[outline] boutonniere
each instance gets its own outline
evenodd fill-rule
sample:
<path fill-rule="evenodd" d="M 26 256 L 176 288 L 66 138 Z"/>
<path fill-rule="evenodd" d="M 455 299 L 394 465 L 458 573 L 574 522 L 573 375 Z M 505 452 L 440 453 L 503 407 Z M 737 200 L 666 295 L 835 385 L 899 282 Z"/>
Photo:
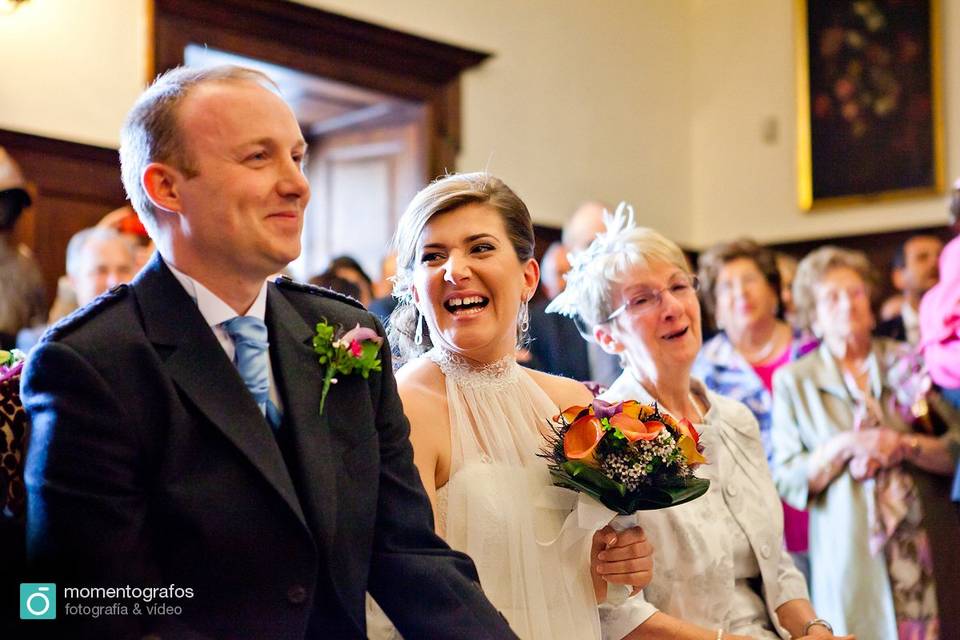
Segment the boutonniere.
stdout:
<path fill-rule="evenodd" d="M 377 357 L 383 340 L 374 330 L 357 326 L 335 339 L 335 328 L 323 320 L 316 325 L 316 333 L 313 338 L 313 347 L 320 364 L 325 367 L 325 371 L 320 403 L 321 414 L 330 386 L 338 381 L 336 375 L 350 375 L 358 372 L 365 380 L 371 371 L 379 372 L 381 368 L 381 360 Z"/>
<path fill-rule="evenodd" d="M 20 367 L 25 360 L 25 354 L 17 348 L 9 351 L 5 350 L 0 350 L 0 376 L 7 374 Z"/>

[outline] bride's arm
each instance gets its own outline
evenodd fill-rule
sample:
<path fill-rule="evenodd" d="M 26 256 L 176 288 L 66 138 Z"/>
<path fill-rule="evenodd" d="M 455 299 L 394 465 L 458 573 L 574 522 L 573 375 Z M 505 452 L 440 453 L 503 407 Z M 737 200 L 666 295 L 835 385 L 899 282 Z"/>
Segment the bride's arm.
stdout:
<path fill-rule="evenodd" d="M 434 517 L 434 528 L 437 529 L 437 510 L 436 493 L 438 488 L 446 484 L 449 473 L 450 447 L 450 435 L 448 421 L 444 419 L 438 419 L 437 398 L 432 398 L 430 390 L 414 382 L 398 384 L 398 390 L 402 400 L 405 414 L 410 424 L 410 439 L 414 453 L 414 463 L 419 472 L 422 483 L 430 501 Z"/>

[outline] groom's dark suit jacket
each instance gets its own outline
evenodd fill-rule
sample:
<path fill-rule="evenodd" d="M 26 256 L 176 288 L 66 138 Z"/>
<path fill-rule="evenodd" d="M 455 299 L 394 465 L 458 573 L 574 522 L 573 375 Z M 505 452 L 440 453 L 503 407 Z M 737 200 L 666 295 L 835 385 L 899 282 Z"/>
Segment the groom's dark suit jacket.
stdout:
<path fill-rule="evenodd" d="M 269 285 L 266 316 L 274 374 L 284 409 L 284 421 L 276 437 L 195 304 L 157 256 L 131 285 L 119 287 L 53 330 L 30 356 L 22 394 L 33 424 L 26 474 L 28 489 L 28 550 L 35 580 L 59 583 L 61 611 L 56 622 L 29 622 L 31 631 L 45 625 L 78 625 L 82 619 L 64 615 L 64 583 L 118 587 L 173 586 L 193 589 L 193 598 L 159 600 L 183 608 L 180 615 L 161 617 L 141 616 L 102 616 L 79 631 L 94 638 L 139 636 L 151 630 L 164 638 L 363 638 L 365 589 L 370 591 L 407 638 L 513 638 L 503 619 L 482 595 L 471 560 L 451 550 L 433 533 L 430 507 L 413 464 L 408 425 L 397 394 L 386 342 L 381 350 L 383 373 L 339 376 L 319 412 L 322 372 L 311 346 L 315 324 L 322 319 L 346 329 L 359 325 L 383 330 L 368 312 L 318 289 L 283 281 Z M 107 598 L 74 601 L 80 604 L 125 603 L 131 611 L 134 600 Z"/>

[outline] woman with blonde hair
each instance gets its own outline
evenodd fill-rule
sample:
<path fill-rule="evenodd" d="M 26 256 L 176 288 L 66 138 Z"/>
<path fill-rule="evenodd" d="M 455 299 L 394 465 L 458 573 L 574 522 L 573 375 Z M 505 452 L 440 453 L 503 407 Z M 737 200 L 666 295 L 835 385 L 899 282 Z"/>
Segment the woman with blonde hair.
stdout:
<path fill-rule="evenodd" d="M 774 478 L 781 496 L 796 508 L 808 508 L 812 594 L 814 603 L 839 629 L 866 638 L 930 640 L 959 637 L 957 589 L 940 583 L 956 567 L 957 518 L 949 507 L 947 478 L 956 462 L 957 434 L 949 432 L 941 437 L 912 433 L 909 410 L 915 399 L 893 374 L 897 363 L 911 356 L 908 344 L 870 336 L 875 323 L 870 304 L 876 278 L 864 253 L 828 246 L 812 252 L 800 263 L 794 284 L 798 320 L 822 339 L 819 349 L 777 371 L 774 377 L 772 430 Z M 934 545 L 936 531 L 947 534 L 943 546 Z"/>
<path fill-rule="evenodd" d="M 757 419 L 767 461 L 771 460 L 770 428 L 772 405 L 772 377 L 777 369 L 814 349 L 817 343 L 809 334 L 792 328 L 784 318 L 784 302 L 781 297 L 782 277 L 777 256 L 770 250 L 749 239 L 740 239 L 715 245 L 700 255 L 698 272 L 701 283 L 701 300 L 714 318 L 718 333 L 704 344 L 694 364 L 693 374 L 711 390 L 744 403 Z M 807 549 L 807 514 L 783 503 L 786 547 L 805 576 L 809 580 Z"/>
<path fill-rule="evenodd" d="M 829 622 L 818 617 L 808 601 L 805 581 L 782 546 L 783 524 L 779 500 L 766 463 L 755 417 L 743 404 L 710 391 L 690 374 L 701 345 L 700 305 L 696 294 L 699 284 L 679 246 L 652 230 L 634 225 L 633 209 L 623 203 L 614 216 L 607 216 L 607 228 L 584 253 L 574 257 L 564 293 L 553 302 L 552 309 L 570 315 L 577 314 L 603 349 L 620 357 L 624 372 L 601 397 L 611 403 L 631 399 L 656 405 L 678 419 L 687 418 L 697 427 L 708 463 L 698 468 L 697 475 L 712 481 L 707 493 L 691 502 L 663 510 L 639 512 L 636 518 L 653 544 L 657 570 L 650 585 L 630 603 L 645 621 L 639 626 L 644 638 L 704 640 L 727 639 L 834 638 Z"/>

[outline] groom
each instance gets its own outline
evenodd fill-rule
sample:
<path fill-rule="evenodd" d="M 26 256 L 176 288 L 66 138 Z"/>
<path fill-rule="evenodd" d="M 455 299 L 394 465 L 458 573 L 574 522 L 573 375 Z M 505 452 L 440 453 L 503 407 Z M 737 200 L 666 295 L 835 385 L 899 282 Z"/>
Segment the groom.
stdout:
<path fill-rule="evenodd" d="M 33 424 L 26 474 L 28 490 L 28 553 L 36 582 L 57 582 L 57 620 L 22 623 L 60 637 L 263 638 L 365 638 L 364 593 L 369 590 L 406 638 L 514 638 L 505 621 L 483 596 L 472 562 L 433 535 L 430 507 L 417 475 L 385 341 L 380 347 L 381 373 L 339 375 L 320 411 L 324 371 L 313 352 L 312 339 L 319 320 L 346 331 L 358 325 L 383 333 L 377 321 L 353 300 L 284 279 L 268 285 L 265 279 L 297 257 L 309 187 L 301 169 L 306 146 L 294 115 L 263 74 L 234 66 L 203 70 L 178 68 L 159 78 L 137 101 L 123 126 L 121 156 L 124 186 L 159 251 L 131 284 L 118 286 L 50 331 L 32 355 L 23 384 L 23 400 Z M 92 606 L 125 606 L 94 616 Z"/>

